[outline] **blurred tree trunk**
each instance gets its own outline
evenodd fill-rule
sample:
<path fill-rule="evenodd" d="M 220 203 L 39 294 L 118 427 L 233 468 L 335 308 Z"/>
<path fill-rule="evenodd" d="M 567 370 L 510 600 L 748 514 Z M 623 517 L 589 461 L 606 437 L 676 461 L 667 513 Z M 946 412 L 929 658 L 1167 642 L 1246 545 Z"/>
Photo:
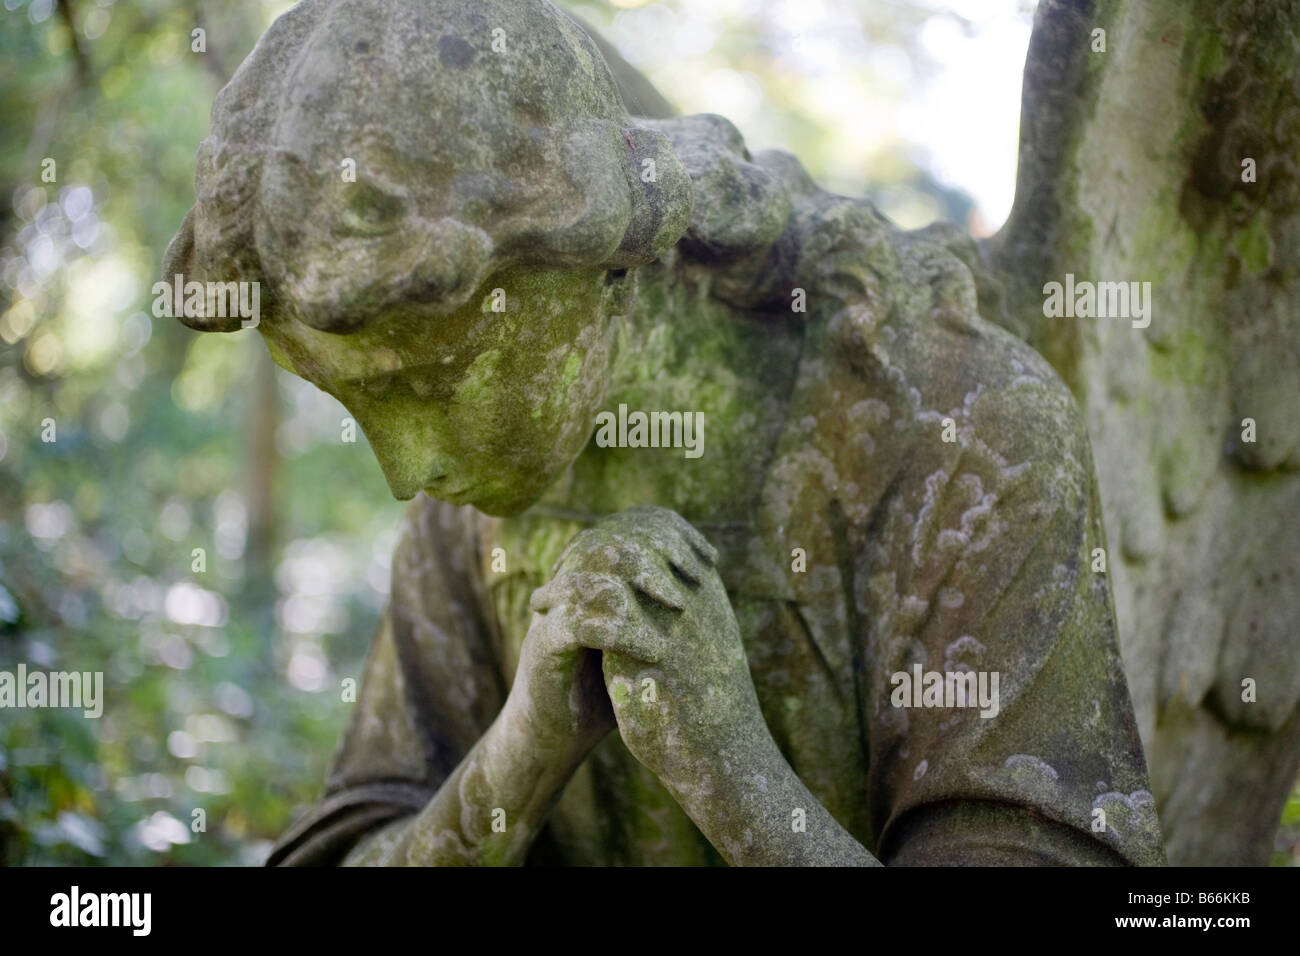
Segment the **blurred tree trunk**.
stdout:
<path fill-rule="evenodd" d="M 261 620 L 253 623 L 269 638 L 260 642 L 261 655 L 256 663 L 261 672 L 259 680 L 276 674 L 277 641 L 269 637 L 283 633 L 277 621 L 274 564 L 279 527 L 275 505 L 275 492 L 280 461 L 276 441 L 281 415 L 277 381 L 277 369 L 261 341 L 250 339 L 243 344 L 250 359 L 246 383 L 248 402 L 245 410 L 242 494 L 246 510 L 247 526 L 241 587 L 250 606 L 257 608 Z"/>
<path fill-rule="evenodd" d="M 276 538 L 274 495 L 278 458 L 276 439 L 280 421 L 276 366 L 259 342 L 254 342 L 248 351 L 253 357 L 249 372 L 249 402 L 245 427 L 246 443 L 246 463 L 244 493 L 248 525 L 245 556 L 245 565 L 250 582 L 270 580 L 269 570 Z"/>
<path fill-rule="evenodd" d="M 1109 542 L 1108 565 L 1125 660 L 1171 864 L 1259 864 L 1267 861 L 1285 797 L 1300 759 L 1300 377 L 1300 2 L 1290 0 L 1041 0 L 1026 65 L 1016 203 L 1008 223 L 981 251 L 1002 286 L 1002 300 L 984 309 L 1043 353 L 1071 387 L 1084 409 L 1093 443 Z M 1138 329 L 1125 319 L 1044 318 L 1044 283 L 1064 281 L 1068 272 L 1077 280 L 1151 282 L 1151 325 Z M 1254 420 L 1255 442 L 1243 440 L 1243 419 Z"/>

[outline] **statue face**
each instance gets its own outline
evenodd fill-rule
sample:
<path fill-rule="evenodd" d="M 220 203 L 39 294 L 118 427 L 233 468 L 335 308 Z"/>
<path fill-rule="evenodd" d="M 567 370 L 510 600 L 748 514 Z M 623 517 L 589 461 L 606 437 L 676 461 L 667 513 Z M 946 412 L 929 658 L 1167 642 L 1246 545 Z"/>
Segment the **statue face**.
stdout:
<path fill-rule="evenodd" d="M 326 333 L 291 318 L 260 326 L 275 361 L 339 399 L 361 426 L 378 459 L 394 496 L 406 500 L 422 489 L 434 497 L 500 515 L 517 513 L 535 501 L 581 452 L 591 433 L 610 375 L 610 317 L 622 279 L 608 280 L 604 269 L 574 271 L 513 270 L 496 273 L 464 307 L 437 319 L 396 308 L 349 334 Z"/>
<path fill-rule="evenodd" d="M 526 508 L 582 452 L 609 379 L 609 319 L 630 280 L 606 278 L 660 257 L 688 230 L 693 202 L 692 182 L 664 132 L 632 123 L 599 51 L 578 25 L 544 0 L 420 0 L 351 0 L 298 4 L 277 21 L 214 104 L 212 132 L 201 148 L 195 185 L 200 199 L 167 253 L 167 274 L 222 281 L 238 278 L 264 282 L 270 294 L 260 328 L 276 361 L 340 399 L 366 433 L 396 498 L 411 498 L 419 491 L 501 515 Z M 196 329 L 231 331 L 238 319 L 186 316 Z M 488 28 L 497 21 L 515 24 L 503 49 Z M 503 290 L 505 311 L 493 310 L 494 289 Z"/>

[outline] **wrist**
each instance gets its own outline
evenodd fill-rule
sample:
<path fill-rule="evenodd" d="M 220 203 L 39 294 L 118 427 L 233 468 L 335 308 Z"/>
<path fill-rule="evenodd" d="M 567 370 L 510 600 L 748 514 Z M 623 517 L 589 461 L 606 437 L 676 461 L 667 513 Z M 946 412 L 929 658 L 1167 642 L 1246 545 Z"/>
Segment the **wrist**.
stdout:
<path fill-rule="evenodd" d="M 670 735 L 660 729 L 640 727 L 641 732 L 655 742 L 650 746 L 636 746 L 632 751 L 676 795 L 689 815 L 693 812 L 685 804 L 696 798 L 707 804 L 736 787 L 738 779 L 770 773 L 772 768 L 784 765 L 784 760 L 760 713 L 756 719 L 729 718 L 724 726 L 687 718 L 678 725 L 679 731 Z M 671 735 L 673 743 L 668 746 L 662 742 Z"/>
<path fill-rule="evenodd" d="M 667 784 L 682 808 L 731 865 L 875 865 L 878 861 L 832 817 L 793 771 L 764 724 L 759 728 L 749 727 L 739 730 L 702 769 L 708 778 L 705 786 Z"/>
<path fill-rule="evenodd" d="M 512 779 L 530 781 L 532 790 L 562 789 L 572 774 L 599 740 L 600 736 L 588 739 L 572 728 L 557 732 L 554 722 L 537 713 L 531 702 L 512 692 L 486 735 L 495 754 L 494 763 L 511 768 L 509 774 Z"/>

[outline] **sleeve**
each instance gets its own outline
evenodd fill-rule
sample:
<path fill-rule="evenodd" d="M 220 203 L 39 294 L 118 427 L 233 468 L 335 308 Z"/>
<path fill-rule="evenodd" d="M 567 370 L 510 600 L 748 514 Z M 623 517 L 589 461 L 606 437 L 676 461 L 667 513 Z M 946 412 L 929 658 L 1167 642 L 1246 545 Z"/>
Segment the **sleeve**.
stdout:
<path fill-rule="evenodd" d="M 476 570 L 477 542 L 465 511 L 420 495 L 408 510 L 404 532 L 394 555 L 391 598 L 371 648 L 355 710 L 333 760 L 324 796 L 277 841 L 267 865 L 329 865 L 339 862 L 361 836 L 399 818 L 420 811 L 496 717 L 505 697 L 498 640 L 483 611 L 486 603 Z"/>
<path fill-rule="evenodd" d="M 1072 397 L 1041 359 L 1025 354 L 1015 377 L 987 389 L 975 386 L 956 416 L 958 441 L 936 442 L 937 421 L 910 445 L 876 510 L 872 534 L 857 552 L 855 577 L 867 619 L 864 651 L 871 807 L 880 858 L 892 864 L 1162 864 L 1163 851 L 1143 753 L 1121 661 L 1105 565 L 1105 546 L 1088 439 Z"/>

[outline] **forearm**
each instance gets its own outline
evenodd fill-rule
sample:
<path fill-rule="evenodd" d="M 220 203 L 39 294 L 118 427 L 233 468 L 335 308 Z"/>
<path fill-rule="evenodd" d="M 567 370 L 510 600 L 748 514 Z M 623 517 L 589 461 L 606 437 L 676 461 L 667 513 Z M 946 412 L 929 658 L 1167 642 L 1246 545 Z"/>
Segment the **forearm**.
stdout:
<path fill-rule="evenodd" d="M 571 748 L 555 753 L 547 751 L 528 730 L 509 700 L 501 713 L 421 812 L 404 824 L 379 833 L 374 844 L 355 853 L 348 861 L 381 865 L 451 866 L 520 865 L 568 780 L 585 755 Z"/>
<path fill-rule="evenodd" d="M 734 736 L 706 765 L 663 781 L 688 815 L 730 864 L 740 866 L 865 866 L 881 864 L 839 824 L 803 784 L 778 749 L 765 725 Z"/>

